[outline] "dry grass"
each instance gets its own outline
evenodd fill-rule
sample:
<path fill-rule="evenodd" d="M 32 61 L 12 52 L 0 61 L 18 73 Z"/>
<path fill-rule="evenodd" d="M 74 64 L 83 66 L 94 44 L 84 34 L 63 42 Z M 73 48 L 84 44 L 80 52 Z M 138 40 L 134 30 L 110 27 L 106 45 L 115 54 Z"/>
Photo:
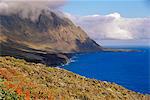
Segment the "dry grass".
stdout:
<path fill-rule="evenodd" d="M 14 98 L 14 100 L 19 99 L 28 100 L 32 99 L 34 100 L 38 99 L 45 100 L 148 100 L 150 96 L 147 96 L 133 92 L 113 83 L 105 82 L 86 78 L 73 73 L 65 70 L 63 69 L 48 67 L 44 65 L 40 64 L 29 63 L 23 60 L 16 59 L 12 57 L 0 57 L 0 88 L 1 86 L 0 94 L 0 98 L 10 99 Z"/>

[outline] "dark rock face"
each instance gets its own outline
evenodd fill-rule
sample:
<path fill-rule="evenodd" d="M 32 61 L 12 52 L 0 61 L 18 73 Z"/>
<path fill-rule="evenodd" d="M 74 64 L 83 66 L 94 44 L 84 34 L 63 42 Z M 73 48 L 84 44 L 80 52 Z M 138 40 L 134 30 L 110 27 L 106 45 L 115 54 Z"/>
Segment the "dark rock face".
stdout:
<path fill-rule="evenodd" d="M 61 54 L 66 56 L 65 53 L 84 52 L 90 52 L 95 51 L 102 50 L 102 46 L 101 48 L 97 43 L 90 39 L 87 35 L 81 28 L 76 26 L 68 19 L 64 17 L 60 16 L 59 16 L 53 12 L 46 13 L 44 11 L 39 17 L 37 20 L 33 21 L 31 19 L 27 18 L 22 18 L 18 15 L 16 14 L 7 16 L 1 15 L 0 16 L 0 37 L 1 55 L 16 56 L 14 57 L 20 58 L 18 57 L 29 59 L 34 58 L 34 60 L 40 62 L 47 63 L 50 65 L 55 65 L 55 63 L 53 64 L 49 62 L 56 62 L 55 61 L 54 58 L 61 58 L 57 60 L 60 61 L 64 62 L 65 61 L 63 57 L 62 56 L 60 57 L 56 55 L 61 53 Z M 51 58 L 53 59 L 50 61 L 50 57 Z"/>
<path fill-rule="evenodd" d="M 68 59 L 71 58 L 73 54 L 69 53 L 50 53 L 42 51 L 35 50 L 31 48 L 27 48 L 26 46 L 14 43 L 11 41 L 8 42 L 12 44 L 2 43 L 1 42 L 0 49 L 0 55 L 3 56 L 12 56 L 16 58 L 23 59 L 29 62 L 38 63 L 47 64 L 45 65 L 56 67 L 54 66 L 58 66 L 66 63 L 70 60 Z M 17 49 L 20 48 L 20 47 L 29 50 L 27 51 Z M 15 45 L 13 46 L 17 45 L 18 48 L 12 48 L 14 47 L 10 45 Z"/>

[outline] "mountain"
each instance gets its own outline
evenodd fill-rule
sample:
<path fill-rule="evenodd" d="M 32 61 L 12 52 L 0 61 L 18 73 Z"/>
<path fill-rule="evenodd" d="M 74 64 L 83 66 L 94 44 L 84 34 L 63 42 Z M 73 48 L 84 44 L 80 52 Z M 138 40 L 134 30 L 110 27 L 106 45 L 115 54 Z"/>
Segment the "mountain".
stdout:
<path fill-rule="evenodd" d="M 17 58 L 23 58 L 29 61 L 45 63 L 49 65 L 56 65 L 65 62 L 70 55 L 68 55 L 68 53 L 81 52 L 89 52 L 102 50 L 102 47 L 97 44 L 96 42 L 89 38 L 85 32 L 79 27 L 75 25 L 67 18 L 56 13 L 51 11 L 47 12 L 43 11 L 36 20 L 32 20 L 31 18 L 24 18 L 19 16 L 21 15 L 17 14 L 5 15 L 0 15 L 0 40 L 1 52 L 0 50 L 1 55 L 4 55 L 13 56 Z M 55 61 L 60 61 L 59 63 Z"/>
<path fill-rule="evenodd" d="M 60 68 L 48 67 L 44 65 L 41 64 L 29 63 L 24 60 L 14 59 L 16 58 L 10 57 L 0 57 L 0 99 L 9 100 L 19 100 L 17 99 L 26 100 L 31 100 L 29 99 L 37 100 L 42 99 L 47 100 L 149 100 L 150 96 L 137 93 L 122 87 L 114 83 L 85 78 L 85 77 L 78 75 Z"/>

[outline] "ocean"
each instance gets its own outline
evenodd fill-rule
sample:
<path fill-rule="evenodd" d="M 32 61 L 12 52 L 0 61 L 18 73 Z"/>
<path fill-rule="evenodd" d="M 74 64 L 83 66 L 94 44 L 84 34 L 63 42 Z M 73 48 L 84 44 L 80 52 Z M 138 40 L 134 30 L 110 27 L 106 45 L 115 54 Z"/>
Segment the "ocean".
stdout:
<path fill-rule="evenodd" d="M 88 78 L 91 78 L 99 80 L 113 82 L 125 87 L 126 88 L 137 92 L 146 94 L 150 94 L 150 48 L 142 47 L 138 48 L 129 48 L 131 49 L 142 50 L 142 52 L 103 52 L 85 53 L 75 54 L 70 63 L 63 66 L 64 69 L 71 71 L 80 75 L 84 76 Z"/>

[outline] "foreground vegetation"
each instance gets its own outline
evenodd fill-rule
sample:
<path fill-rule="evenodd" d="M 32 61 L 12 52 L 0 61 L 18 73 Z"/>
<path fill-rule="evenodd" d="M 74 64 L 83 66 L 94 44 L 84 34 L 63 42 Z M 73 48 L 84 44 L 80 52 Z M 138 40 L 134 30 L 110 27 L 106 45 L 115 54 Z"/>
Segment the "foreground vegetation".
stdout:
<path fill-rule="evenodd" d="M 113 83 L 112 83 L 90 79 L 86 78 L 60 68 L 56 68 L 48 67 L 44 65 L 40 64 L 29 63 L 23 60 L 16 59 L 12 57 L 0 57 L 0 99 L 11 100 L 35 100 L 39 99 L 50 100 L 114 100 L 148 100 L 150 96 L 145 96 L 145 95 L 133 92 Z"/>

